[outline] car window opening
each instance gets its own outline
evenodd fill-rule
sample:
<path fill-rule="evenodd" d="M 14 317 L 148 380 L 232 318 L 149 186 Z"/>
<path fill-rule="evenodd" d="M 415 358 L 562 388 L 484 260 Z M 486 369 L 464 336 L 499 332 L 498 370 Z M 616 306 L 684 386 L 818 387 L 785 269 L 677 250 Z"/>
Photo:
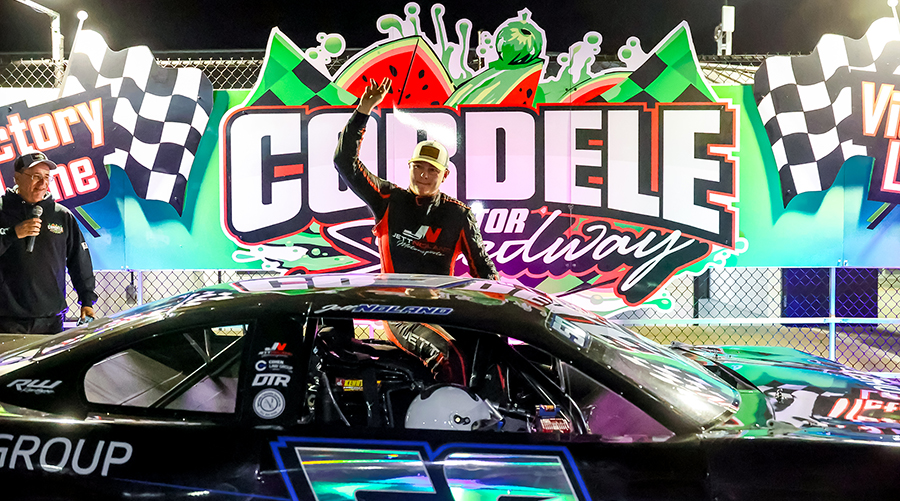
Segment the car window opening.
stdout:
<path fill-rule="evenodd" d="M 146 339 L 97 362 L 87 371 L 84 381 L 85 395 L 89 403 L 123 407 L 120 413 L 129 414 L 128 408 L 136 408 L 217 413 L 234 413 L 237 400 L 238 372 L 247 325 L 231 325 L 170 333 Z"/>
<path fill-rule="evenodd" d="M 435 350 L 402 347 L 387 340 L 392 334 L 421 327 L 377 320 L 342 318 L 318 318 L 310 325 L 315 325 L 305 417 L 300 422 L 326 425 L 377 428 L 418 428 L 465 431 L 493 431 L 581 436 L 613 441 L 638 441 L 665 440 L 674 434 L 633 404 L 568 363 L 535 346 L 495 334 L 442 325 L 427 325 L 429 329 L 440 330 L 452 346 L 442 351 L 457 354 L 462 360 L 434 363 Z M 447 364 L 455 364 L 454 370 L 447 370 Z M 466 370 L 463 374 L 454 373 L 459 368 Z"/>

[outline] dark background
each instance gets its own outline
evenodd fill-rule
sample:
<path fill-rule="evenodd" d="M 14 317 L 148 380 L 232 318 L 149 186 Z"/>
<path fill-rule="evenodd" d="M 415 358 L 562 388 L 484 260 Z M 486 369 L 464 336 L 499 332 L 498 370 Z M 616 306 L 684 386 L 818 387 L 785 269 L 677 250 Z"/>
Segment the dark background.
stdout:
<path fill-rule="evenodd" d="M 374 27 L 378 16 L 388 13 L 401 15 L 408 1 L 383 1 L 331 0 L 307 1 L 117 0 L 37 0 L 62 15 L 62 31 L 66 39 L 66 55 L 71 47 L 77 23 L 76 12 L 83 9 L 90 15 L 84 27 L 101 32 L 113 50 L 147 44 L 153 52 L 243 49 L 264 50 L 271 28 L 277 26 L 301 48 L 317 46 L 315 37 L 318 32 L 343 34 L 349 48 L 362 48 L 384 37 Z M 565 51 L 591 29 L 603 35 L 601 54 L 613 55 L 629 36 L 639 36 L 644 50 L 649 50 L 681 21 L 688 20 L 698 54 L 715 54 L 714 28 L 720 22 L 723 0 L 631 0 L 627 1 L 481 0 L 443 2 L 451 42 L 457 40 L 452 26 L 461 18 L 472 20 L 474 30 L 492 30 L 526 6 L 531 10 L 533 20 L 546 31 L 548 51 Z M 874 20 L 892 15 L 885 0 L 727 0 L 736 7 L 736 28 L 733 45 L 733 54 L 779 54 L 811 52 L 821 35 L 830 32 L 859 39 Z M 0 0 L 0 53 L 25 52 L 41 57 L 50 53 L 49 17 L 13 0 Z M 433 2 L 420 2 L 423 32 L 434 40 L 430 9 Z"/>

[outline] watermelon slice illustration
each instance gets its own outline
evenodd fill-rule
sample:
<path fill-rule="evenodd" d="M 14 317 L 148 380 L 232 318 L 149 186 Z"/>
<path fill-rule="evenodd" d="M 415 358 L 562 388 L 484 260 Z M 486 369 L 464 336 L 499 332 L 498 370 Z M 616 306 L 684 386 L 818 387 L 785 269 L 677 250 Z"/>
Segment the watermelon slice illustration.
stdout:
<path fill-rule="evenodd" d="M 570 91 L 561 96 L 554 102 L 580 104 L 584 103 L 605 102 L 606 100 L 601 97 L 603 93 L 626 79 L 631 73 L 630 72 L 617 72 L 609 74 L 600 75 L 577 85 Z"/>
<path fill-rule="evenodd" d="M 454 93 L 443 103 L 448 106 L 457 106 L 461 104 L 497 104 L 513 106 L 532 106 L 538 89 L 538 85 L 543 65 L 542 61 L 531 65 L 521 66 L 510 65 L 501 67 L 489 67 L 468 80 L 460 84 Z"/>
<path fill-rule="evenodd" d="M 384 107 L 427 107 L 441 105 L 453 91 L 452 81 L 436 54 L 422 37 L 414 36 L 389 42 L 366 52 L 350 61 L 341 70 L 334 83 L 359 98 L 370 81 L 380 82 L 385 78 L 389 78 L 392 83 L 391 92 L 380 105 Z"/>

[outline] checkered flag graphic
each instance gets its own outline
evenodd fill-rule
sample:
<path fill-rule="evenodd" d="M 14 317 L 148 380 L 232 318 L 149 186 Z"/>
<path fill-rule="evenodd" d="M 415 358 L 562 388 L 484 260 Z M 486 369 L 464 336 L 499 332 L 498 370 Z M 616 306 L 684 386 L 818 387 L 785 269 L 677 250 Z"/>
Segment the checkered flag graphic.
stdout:
<path fill-rule="evenodd" d="M 689 30 L 685 22 L 680 27 L 656 47 L 643 63 L 624 80 L 616 86 L 602 94 L 603 100 L 616 103 L 633 102 L 653 104 L 657 103 L 710 102 L 716 101 L 717 97 L 703 77 L 696 60 Z"/>
<path fill-rule="evenodd" d="M 294 45 L 285 35 L 276 28 L 270 34 L 264 66 L 259 79 L 245 102 L 245 106 L 289 106 L 304 105 L 312 109 L 322 106 L 350 105 L 356 103 L 357 97 L 334 84 L 330 79 L 304 57 L 301 50 Z"/>
<path fill-rule="evenodd" d="M 192 68 L 169 69 L 158 66 L 152 53 L 145 45 L 112 52 L 99 33 L 82 29 L 78 34 L 69 59 L 67 72 L 62 85 L 61 98 L 109 84 L 115 104 L 113 119 L 116 127 L 106 130 L 106 141 L 114 147 L 114 152 L 104 158 L 105 163 L 123 168 L 139 197 L 168 202 L 182 215 L 187 180 L 213 105 L 212 84 L 200 70 Z"/>
<path fill-rule="evenodd" d="M 886 68 L 878 62 L 888 42 L 900 39 L 897 23 L 892 17 L 874 22 L 864 37 L 858 40 L 836 35 L 824 35 L 811 55 L 805 56 L 777 56 L 767 58 L 755 74 L 754 91 L 760 115 L 771 144 L 781 183 L 784 207 L 799 193 L 826 190 L 831 187 L 844 161 L 856 155 L 871 156 L 866 145 L 872 141 L 862 138 L 861 113 L 853 98 L 853 89 L 859 86 L 864 75 L 882 71 Z"/>

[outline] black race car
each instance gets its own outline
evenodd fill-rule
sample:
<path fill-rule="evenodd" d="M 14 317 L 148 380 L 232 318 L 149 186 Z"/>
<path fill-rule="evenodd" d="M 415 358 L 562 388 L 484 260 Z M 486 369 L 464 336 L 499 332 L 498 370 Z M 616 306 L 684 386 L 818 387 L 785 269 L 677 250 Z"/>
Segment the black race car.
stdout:
<path fill-rule="evenodd" d="M 115 315 L 0 355 L 0 500 L 200 499 L 233 500 L 400 500 L 895 499 L 900 489 L 900 386 L 794 350 L 771 348 L 661 346 L 593 314 L 527 287 L 475 279 L 412 275 L 309 275 L 237 282 L 183 294 Z"/>

